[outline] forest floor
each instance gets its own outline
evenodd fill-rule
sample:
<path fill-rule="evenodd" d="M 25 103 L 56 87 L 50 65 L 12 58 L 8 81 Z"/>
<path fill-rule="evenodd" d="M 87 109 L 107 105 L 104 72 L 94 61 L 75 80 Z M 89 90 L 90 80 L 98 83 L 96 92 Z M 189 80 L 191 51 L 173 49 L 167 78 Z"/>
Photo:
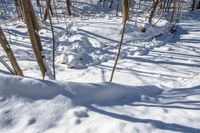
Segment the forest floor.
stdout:
<path fill-rule="evenodd" d="M 167 132 L 200 133 L 200 66 L 200 26 L 199 10 L 192 13 L 186 11 L 177 27 L 177 33 L 174 35 L 166 32 L 167 22 L 163 20 L 156 26 L 149 26 L 146 33 L 141 33 L 140 27 L 133 22 L 128 23 L 121 55 L 119 61 L 114 77 L 113 83 L 108 83 L 119 43 L 121 26 L 121 22 L 120 18 L 110 18 L 109 16 L 93 18 L 94 19 L 84 18 L 72 20 L 67 26 L 64 24 L 55 24 L 57 50 L 56 67 L 57 81 L 49 80 L 42 80 L 34 56 L 29 40 L 26 27 L 22 22 L 18 21 L 7 23 L 3 27 L 7 36 L 11 42 L 11 46 L 21 67 L 26 77 L 24 78 L 13 76 L 0 64 L 0 133 L 7 133 L 90 133 L 158 133 Z M 51 67 L 51 33 L 48 26 L 43 25 L 40 33 L 45 55 L 48 62 Z M 0 50 L 0 56 L 7 60 L 1 48 Z M 158 38 L 151 38 L 161 34 L 165 34 Z"/>

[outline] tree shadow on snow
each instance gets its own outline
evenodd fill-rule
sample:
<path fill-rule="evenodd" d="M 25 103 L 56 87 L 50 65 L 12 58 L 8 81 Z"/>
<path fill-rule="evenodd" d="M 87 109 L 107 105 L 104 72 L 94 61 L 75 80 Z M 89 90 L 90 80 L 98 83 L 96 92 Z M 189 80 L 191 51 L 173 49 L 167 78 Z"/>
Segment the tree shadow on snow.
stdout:
<path fill-rule="evenodd" d="M 156 128 L 158 128 L 162 130 L 167 130 L 179 132 L 186 133 L 199 133 L 200 131 L 200 129 L 193 128 L 186 126 L 181 125 L 173 123 L 169 123 L 158 120 L 148 119 L 142 119 L 133 117 L 126 115 L 119 114 L 106 111 L 92 106 L 88 106 L 88 110 L 89 109 L 92 111 L 105 115 L 107 115 L 113 118 L 122 120 L 130 122 L 137 123 L 150 124 Z"/>
<path fill-rule="evenodd" d="M 140 106 L 144 107 L 161 108 L 165 109 L 166 108 L 178 109 L 189 110 L 200 110 L 199 106 L 200 102 L 200 101 L 194 100 L 189 100 L 185 97 L 200 94 L 200 86 L 195 86 L 197 87 L 187 88 L 173 89 L 169 91 L 165 91 L 159 95 L 153 98 L 157 99 L 153 101 L 142 101 L 142 100 L 131 103 L 130 102 L 125 104 L 131 106 L 136 107 Z M 89 106 L 85 106 L 90 110 L 96 112 L 100 114 L 106 115 L 113 118 L 130 122 L 135 123 L 137 123 L 150 124 L 156 128 L 163 130 L 178 132 L 189 133 L 199 133 L 200 131 L 200 129 L 175 123 L 169 123 L 164 121 L 151 119 L 145 119 L 137 118 L 132 116 L 121 114 L 115 113 L 117 112 L 112 112 L 99 108 L 97 107 L 99 106 L 87 105 Z M 162 101 L 169 101 L 171 102 L 166 102 L 164 103 L 159 101 L 159 98 L 165 99 Z M 114 105 L 108 105 L 111 106 L 116 106 Z"/>
<path fill-rule="evenodd" d="M 11 73 L 3 70 L 0 70 L 0 74 L 11 75 L 13 75 Z"/>
<path fill-rule="evenodd" d="M 174 38 L 173 38 L 170 40 L 168 40 L 168 43 L 185 42 L 183 43 L 193 43 L 200 42 L 200 39 L 196 38 L 190 37 L 190 39 L 182 39 L 181 37 L 185 35 L 190 35 L 191 33 L 190 32 L 191 32 L 198 31 L 199 29 L 198 24 L 191 24 L 191 26 L 188 22 L 187 25 L 181 24 L 177 26 L 176 33 L 174 34 Z M 190 31 L 189 33 L 188 31 L 189 31 Z"/>
<path fill-rule="evenodd" d="M 163 130 L 173 131 L 187 133 L 199 133 L 200 129 L 194 128 L 187 126 L 182 125 L 175 123 L 170 123 L 159 120 L 136 118 L 132 116 L 110 112 L 99 108 L 92 105 L 109 106 L 126 105 L 135 107 L 139 106 L 161 108 L 165 109 L 166 108 L 180 109 L 191 110 L 200 110 L 199 105 L 200 101 L 192 99 L 192 100 L 188 99 L 188 96 L 192 97 L 200 93 L 200 86 L 193 87 L 189 88 L 177 88 L 167 91 L 162 91 L 165 89 L 154 86 L 147 85 L 145 86 L 130 86 L 122 85 L 114 83 L 89 83 L 91 84 L 69 82 L 65 83 L 60 83 L 53 81 L 42 80 L 26 78 L 17 77 L 17 78 L 6 76 L 0 80 L 0 95 L 2 94 L 5 96 L 18 95 L 16 96 L 26 97 L 34 100 L 51 99 L 61 95 L 70 100 L 74 105 L 83 106 L 87 108 L 92 111 L 117 119 L 134 123 L 150 124 L 156 128 Z M 179 105 L 173 105 L 177 103 Z M 171 102 L 164 102 L 169 101 Z"/>

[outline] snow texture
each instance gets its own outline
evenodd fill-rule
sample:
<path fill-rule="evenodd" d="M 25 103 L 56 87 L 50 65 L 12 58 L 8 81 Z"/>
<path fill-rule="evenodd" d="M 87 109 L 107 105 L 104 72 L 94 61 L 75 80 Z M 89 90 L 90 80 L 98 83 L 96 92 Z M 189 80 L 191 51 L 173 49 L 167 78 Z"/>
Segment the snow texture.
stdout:
<path fill-rule="evenodd" d="M 128 22 L 125 35 L 124 42 L 112 84 L 109 80 L 119 44 L 122 27 L 121 17 L 114 17 L 115 11 L 115 6 L 109 8 L 109 1 L 104 1 L 100 3 L 99 0 L 73 0 L 73 5 L 72 10 L 75 12 L 74 17 L 68 17 L 65 25 L 60 7 L 66 8 L 65 1 L 59 2 L 57 11 L 60 15 L 60 23 L 56 23 L 56 18 L 53 17 L 54 27 L 56 39 L 56 76 L 57 80 L 42 79 L 30 42 L 26 25 L 14 16 L 15 9 L 14 5 L 10 6 L 10 0 L 5 0 L 9 10 L 7 13 L 0 9 L 0 16 L 1 26 L 5 33 L 7 38 L 10 43 L 18 62 L 26 77 L 14 76 L 0 63 L 0 133 L 181 133 L 200 133 L 200 73 L 200 60 L 199 56 L 200 48 L 200 26 L 199 9 L 191 13 L 184 9 L 177 27 L 177 31 L 174 35 L 167 32 L 169 24 L 165 19 L 166 15 L 155 25 L 151 25 L 146 22 L 146 13 L 142 10 L 133 10 L 133 12 L 138 12 L 137 16 L 132 15 L 132 20 Z M 39 21 L 41 28 L 38 34 L 40 35 L 46 62 L 46 65 L 52 68 L 52 42 L 50 26 L 47 21 L 45 24 Z M 0 46 L 0 58 L 10 65 L 5 53 Z M 39 8 L 35 7 L 36 15 L 39 16 Z M 152 22 L 156 22 L 159 17 L 157 15 Z M 146 28 L 146 32 L 141 32 L 141 28 Z M 43 6 L 46 1 L 42 1 Z M 35 6 L 36 2 L 32 1 Z M 142 16 L 138 13 L 142 12 Z"/>

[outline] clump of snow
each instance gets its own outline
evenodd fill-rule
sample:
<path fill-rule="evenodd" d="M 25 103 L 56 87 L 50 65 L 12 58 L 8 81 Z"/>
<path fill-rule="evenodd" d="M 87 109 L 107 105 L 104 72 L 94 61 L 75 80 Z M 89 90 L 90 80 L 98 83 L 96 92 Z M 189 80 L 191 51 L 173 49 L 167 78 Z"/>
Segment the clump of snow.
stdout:
<path fill-rule="evenodd" d="M 60 37 L 62 41 L 57 48 L 57 53 L 56 62 L 58 63 L 65 64 L 70 68 L 84 68 L 90 66 L 88 65 L 93 65 L 98 64 L 102 62 L 107 61 L 114 58 L 114 55 L 109 56 L 109 55 L 104 52 L 103 51 L 104 44 L 103 46 L 98 40 L 89 38 L 86 36 L 81 34 L 77 34 L 70 36 L 68 34 L 61 37 Z"/>
<path fill-rule="evenodd" d="M 147 55 L 149 52 L 149 50 L 144 48 L 137 48 L 139 49 L 135 51 L 135 55 Z"/>
<path fill-rule="evenodd" d="M 93 48 L 89 41 L 86 37 L 80 35 L 76 35 L 71 37 L 67 40 L 66 44 L 60 45 L 59 46 L 57 51 L 62 54 L 56 57 L 58 58 L 56 59 L 58 63 L 61 62 L 59 63 L 67 64 L 69 68 L 77 68 L 84 67 L 81 62 L 86 62 L 88 58 L 90 58 L 89 54 L 86 54 Z"/>

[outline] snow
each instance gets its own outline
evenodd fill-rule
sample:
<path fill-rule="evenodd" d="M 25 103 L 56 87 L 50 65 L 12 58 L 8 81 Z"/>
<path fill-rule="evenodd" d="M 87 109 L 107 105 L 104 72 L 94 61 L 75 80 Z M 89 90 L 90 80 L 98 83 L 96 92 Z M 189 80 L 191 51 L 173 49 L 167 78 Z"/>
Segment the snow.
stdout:
<path fill-rule="evenodd" d="M 58 95 L 62 95 L 72 100 L 74 104 L 82 105 L 93 104 L 109 105 L 112 104 L 121 104 L 124 102 L 128 102 L 125 100 L 131 101 L 135 101 L 140 100 L 141 95 L 152 96 L 159 94 L 162 90 L 158 89 L 157 87 L 149 86 L 147 88 L 151 89 L 152 91 L 150 92 L 146 91 L 146 87 L 139 87 L 134 87 L 122 85 L 114 83 L 103 83 L 95 84 L 75 83 L 71 82 L 67 83 L 60 83 L 53 81 L 46 81 L 28 78 L 24 78 L 9 76 L 2 76 L 0 77 L 1 81 L 1 96 L 4 97 L 9 97 L 13 95 L 16 95 L 22 97 L 33 99 L 49 99 L 53 98 Z"/>
<path fill-rule="evenodd" d="M 155 86 L 137 86 L 133 87 L 114 83 L 101 83 L 91 84 L 67 82 L 62 82 L 47 80 L 41 80 L 29 78 L 23 78 L 14 76 L 2 75 L 0 78 L 0 105 L 1 109 L 0 114 L 0 128 L 2 132 L 34 132 L 45 132 L 50 133 L 67 131 L 71 133 L 79 131 L 84 133 L 91 132 L 126 132 L 130 133 L 135 131 L 142 132 L 192 132 L 196 133 L 199 132 L 199 106 L 198 102 L 199 96 L 199 86 L 195 87 L 179 89 L 165 90 Z M 194 80 L 199 80 L 199 78 Z"/>
<path fill-rule="evenodd" d="M 62 20 L 57 24 L 55 18 L 53 18 L 56 41 L 56 80 L 48 79 L 43 80 L 38 67 L 30 42 L 25 23 L 13 18 L 14 7 L 9 7 L 12 11 L 3 13 L 0 17 L 2 21 L 1 25 L 10 43 L 18 62 L 26 77 L 14 76 L 0 63 L 0 132 L 5 133 L 119 133 L 199 133 L 200 131 L 200 73 L 200 60 L 199 56 L 200 48 L 199 44 L 200 40 L 200 26 L 199 9 L 192 12 L 184 11 L 181 16 L 181 20 L 178 25 L 176 34 L 167 33 L 169 24 L 163 17 L 156 25 L 151 25 L 146 22 L 144 17 L 137 15 L 137 22 L 133 21 L 135 16 L 129 21 L 127 27 L 120 57 L 114 77 L 113 82 L 108 82 L 110 77 L 119 44 L 122 27 L 121 17 L 114 17 L 114 8 L 110 9 L 106 2 L 100 3 L 104 6 L 97 6 L 99 0 L 91 1 L 82 0 L 78 1 L 74 0 L 73 9 L 76 12 L 73 17 L 67 18 L 67 24 Z M 52 71 L 52 41 L 50 28 L 50 24 L 40 22 L 41 28 L 39 32 L 43 47 L 46 63 Z M 4 60 L 10 65 L 8 59 L 0 46 L 0 58 Z M 141 32 L 141 28 L 147 28 L 146 32 Z M 65 6 L 62 3 L 58 7 Z M 153 22 L 158 21 L 155 18 Z M 6 18 L 2 17 L 6 14 Z"/>
<path fill-rule="evenodd" d="M 66 64 L 69 68 L 73 68 L 77 69 L 84 68 L 95 65 L 100 64 L 114 59 L 116 54 L 116 46 L 118 45 L 121 34 L 122 27 L 121 22 L 122 21 L 118 19 L 114 20 L 108 20 L 108 22 L 103 22 L 105 21 L 96 17 L 95 22 L 90 22 L 95 20 L 77 21 L 68 25 L 64 32 L 58 33 L 56 37 L 57 47 L 57 63 Z M 148 40 L 158 35 L 166 33 L 167 22 L 163 21 L 160 25 L 163 25 L 162 30 L 157 30 L 161 28 L 155 26 L 148 26 L 146 33 L 142 33 L 140 27 L 136 26 L 134 22 L 129 22 L 126 28 L 127 33 L 125 37 L 124 43 L 126 44 L 124 47 L 125 51 L 122 51 L 122 56 L 126 56 L 130 54 L 143 55 L 148 54 L 149 50 L 162 45 L 162 42 L 157 42 L 155 37 L 152 42 L 142 42 L 145 44 L 141 44 L 141 40 Z M 129 49 L 129 51 L 126 50 Z"/>

